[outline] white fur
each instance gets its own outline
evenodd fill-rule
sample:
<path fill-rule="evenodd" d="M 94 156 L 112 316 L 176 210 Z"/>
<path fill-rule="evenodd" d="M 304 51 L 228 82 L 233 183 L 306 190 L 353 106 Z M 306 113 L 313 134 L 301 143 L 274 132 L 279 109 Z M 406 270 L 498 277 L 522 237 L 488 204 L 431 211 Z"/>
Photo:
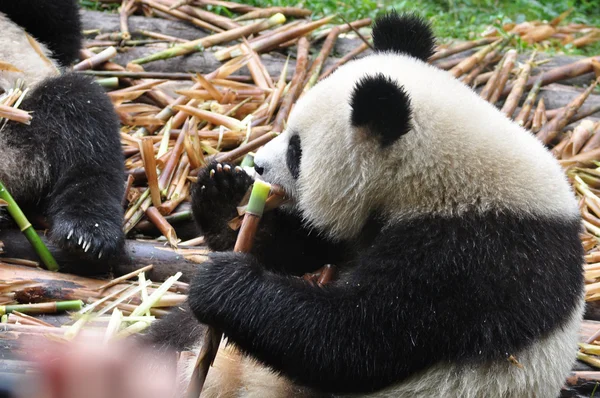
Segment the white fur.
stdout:
<path fill-rule="evenodd" d="M 578 216 L 577 204 L 564 174 L 554 158 L 532 134 L 508 119 L 496 109 L 446 72 L 410 57 L 386 54 L 378 54 L 348 63 L 308 92 L 296 105 L 289 119 L 289 129 L 257 152 L 254 163 L 265 168 L 263 178 L 267 181 L 280 184 L 292 194 L 306 218 L 335 238 L 353 238 L 360 230 L 372 209 L 379 207 L 392 219 L 404 219 L 424 214 L 458 215 L 469 210 L 509 209 L 523 214 L 565 217 Z M 382 73 L 394 79 L 405 88 L 411 98 L 414 128 L 386 151 L 381 151 L 374 140 L 366 138 L 365 133 L 351 126 L 350 98 L 355 82 L 365 74 Z M 292 131 L 300 135 L 303 150 L 297 187 L 285 164 L 285 149 Z"/>
<path fill-rule="evenodd" d="M 514 398 L 557 398 L 575 361 L 574 353 L 577 349 L 580 327 L 584 309 L 583 296 L 578 307 L 564 327 L 553 332 L 548 336 L 536 342 L 530 347 L 522 352 L 514 355 L 523 368 L 518 367 L 507 361 L 492 364 L 482 367 L 463 366 L 440 364 L 420 374 L 415 375 L 404 383 L 368 396 L 370 398 L 394 398 L 405 397 L 415 398 L 448 397 L 475 398 L 483 397 Z"/>
<path fill-rule="evenodd" d="M 36 51 L 22 28 L 14 23 L 4 14 L 0 13 L 0 61 L 20 70 L 21 72 L 10 71 L 5 68 L 0 68 L 0 94 L 14 88 L 19 79 L 23 81 L 23 86 L 32 89 L 44 79 L 59 74 L 57 63 L 51 57 L 51 53 L 43 44 L 36 42 L 41 54 Z M 34 154 L 24 154 L 4 142 L 2 130 L 5 126 L 3 122 L 0 126 L 0 148 L 2 148 L 2 155 L 0 159 L 0 178 L 18 201 L 24 201 L 38 196 L 49 182 L 49 169 L 46 160 Z M 27 184 L 22 183 L 27 180 Z"/>
<path fill-rule="evenodd" d="M 0 12 L 0 61 L 12 65 L 22 72 L 13 72 L 5 70 L 0 70 L 0 89 L 7 91 L 15 86 L 17 80 L 22 79 L 26 86 L 33 87 L 45 78 L 58 75 L 57 65 L 51 57 L 51 52 L 42 44 L 37 42 L 42 55 L 37 52 L 28 39 L 24 30 L 13 22 L 6 16 Z"/>

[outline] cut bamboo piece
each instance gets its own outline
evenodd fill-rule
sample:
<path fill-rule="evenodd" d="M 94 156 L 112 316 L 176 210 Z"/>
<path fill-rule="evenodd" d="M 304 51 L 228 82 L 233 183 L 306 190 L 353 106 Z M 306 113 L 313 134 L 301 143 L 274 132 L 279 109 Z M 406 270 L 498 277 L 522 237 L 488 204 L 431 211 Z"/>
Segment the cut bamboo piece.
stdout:
<path fill-rule="evenodd" d="M 568 123 L 571 118 L 581 106 L 597 85 L 598 80 L 595 80 L 586 90 L 573 100 L 565 107 L 564 111 L 555 117 L 541 129 L 537 136 L 544 144 L 549 144 L 556 136 Z"/>
<path fill-rule="evenodd" d="M 517 54 L 517 50 L 511 49 L 506 53 L 505 60 L 500 71 L 496 85 L 493 92 L 490 96 L 489 101 L 490 103 L 494 104 L 498 101 L 499 97 L 507 82 L 516 60 Z"/>
<path fill-rule="evenodd" d="M 532 65 L 535 54 L 535 52 L 529 61 L 523 66 L 515 83 L 501 110 L 505 115 L 511 118 L 514 112 L 517 107 L 525 89 L 525 85 L 528 79 L 532 69 L 533 65 Z"/>
<path fill-rule="evenodd" d="M 521 126 L 523 126 L 529 118 L 530 113 L 534 103 L 536 99 L 542 84 L 542 78 L 538 77 L 535 83 L 528 94 L 524 103 L 518 115 L 514 120 Z"/>
<path fill-rule="evenodd" d="M 485 58 L 485 56 L 496 48 L 503 40 L 498 40 L 484 47 L 471 56 L 465 59 L 455 66 L 449 71 L 453 76 L 457 78 L 468 72 Z"/>
<path fill-rule="evenodd" d="M 249 252 L 253 245 L 255 235 L 264 210 L 265 203 L 269 195 L 270 185 L 259 180 L 254 182 L 246 212 L 236 242 L 234 249 L 235 252 Z M 190 384 L 186 393 L 186 397 L 191 398 L 198 398 L 203 388 L 208 371 L 216 356 L 219 348 L 222 337 L 222 332 L 214 328 L 209 327 L 206 333 L 200 353 L 199 353 Z"/>
<path fill-rule="evenodd" d="M 485 38 L 472 41 L 468 41 L 437 52 L 429 58 L 428 62 L 432 63 L 436 61 L 450 56 L 451 55 L 457 54 L 474 48 L 493 43 L 497 39 L 491 38 Z"/>
<path fill-rule="evenodd" d="M 335 15 L 316 21 L 298 26 L 283 32 L 279 35 L 275 35 L 254 41 L 250 42 L 252 49 L 258 53 L 264 52 L 274 48 L 278 45 L 285 42 L 298 37 L 303 36 L 312 31 L 330 22 L 335 16 Z M 240 44 L 226 49 L 215 52 L 215 58 L 220 61 L 223 61 L 243 54 Z"/>

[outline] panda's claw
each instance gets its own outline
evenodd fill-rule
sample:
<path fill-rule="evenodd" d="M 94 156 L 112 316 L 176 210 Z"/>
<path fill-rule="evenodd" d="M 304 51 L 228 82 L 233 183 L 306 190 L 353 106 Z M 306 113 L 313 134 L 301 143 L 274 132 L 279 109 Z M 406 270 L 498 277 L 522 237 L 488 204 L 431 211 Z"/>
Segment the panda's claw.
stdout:
<path fill-rule="evenodd" d="M 214 162 L 199 172 L 197 180 L 192 189 L 192 199 L 194 215 L 202 230 L 211 229 L 219 229 L 231 219 L 237 215 L 237 207 L 249 188 L 253 181 L 251 177 L 246 173 L 240 167 L 230 163 L 220 163 Z"/>
<path fill-rule="evenodd" d="M 115 257 L 121 254 L 124 244 L 124 236 L 121 223 L 117 219 L 117 222 L 112 222 L 108 218 L 99 216 L 95 219 L 88 219 L 82 222 L 82 217 L 62 218 L 51 220 L 51 224 L 49 234 L 50 239 L 58 246 L 64 250 L 82 258 L 86 260 L 91 268 L 98 266 L 105 267 L 100 264 L 107 264 Z M 98 262 L 102 258 L 102 263 Z"/>

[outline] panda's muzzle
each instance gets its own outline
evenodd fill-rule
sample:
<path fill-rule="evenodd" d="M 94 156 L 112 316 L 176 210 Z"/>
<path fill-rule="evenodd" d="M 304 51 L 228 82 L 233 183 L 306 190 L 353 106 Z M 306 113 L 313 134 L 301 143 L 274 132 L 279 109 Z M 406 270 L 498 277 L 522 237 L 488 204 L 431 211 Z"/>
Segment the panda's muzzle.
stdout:
<path fill-rule="evenodd" d="M 256 165 L 255 164 L 254 168 L 256 172 L 260 175 L 262 175 L 264 171 L 264 168 Z"/>

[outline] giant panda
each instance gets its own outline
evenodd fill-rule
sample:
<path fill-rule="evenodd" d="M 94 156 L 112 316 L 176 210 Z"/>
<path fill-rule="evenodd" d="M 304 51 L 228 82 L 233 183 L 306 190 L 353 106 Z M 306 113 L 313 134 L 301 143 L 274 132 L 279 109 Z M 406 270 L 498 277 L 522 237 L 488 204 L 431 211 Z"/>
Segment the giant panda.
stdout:
<path fill-rule="evenodd" d="M 236 215 L 236 206 L 254 180 L 234 164 L 211 164 L 199 174 L 193 193 L 193 211 L 213 254 L 200 265 L 192 282 L 187 305 L 153 326 L 150 339 L 179 349 L 192 346 L 206 324 L 224 332 L 229 345 L 223 346 L 208 374 L 204 396 L 247 396 L 494 397 L 557 397 L 575 360 L 583 306 L 583 252 L 579 238 L 581 227 L 577 203 L 564 174 L 552 155 L 532 134 L 511 121 L 451 75 L 427 63 L 435 42 L 429 24 L 417 16 L 390 13 L 377 19 L 373 29 L 374 53 L 347 64 L 309 90 L 294 106 L 286 130 L 255 154 L 257 178 L 282 187 L 292 201 L 279 209 L 264 214 L 252 253 L 232 252 L 237 234 L 226 223 Z M 321 287 L 297 277 L 327 264 L 337 264 L 338 274 L 334 281 Z"/>
<path fill-rule="evenodd" d="M 0 61 L 4 66 L 0 70 L 0 91 L 7 93 L 18 85 L 28 90 L 19 108 L 31 112 L 32 119 L 29 125 L 11 121 L 2 124 L 0 131 L 0 179 L 20 205 L 34 212 L 47 216 L 51 241 L 84 258 L 86 265 L 98 271 L 105 270 L 106 261 L 119 255 L 124 244 L 122 199 L 124 192 L 124 165 L 119 133 L 119 122 L 110 100 L 101 87 L 88 78 L 68 71 L 68 67 L 77 59 L 82 42 L 81 25 L 77 0 L 20 0 L 0 2 Z"/>

